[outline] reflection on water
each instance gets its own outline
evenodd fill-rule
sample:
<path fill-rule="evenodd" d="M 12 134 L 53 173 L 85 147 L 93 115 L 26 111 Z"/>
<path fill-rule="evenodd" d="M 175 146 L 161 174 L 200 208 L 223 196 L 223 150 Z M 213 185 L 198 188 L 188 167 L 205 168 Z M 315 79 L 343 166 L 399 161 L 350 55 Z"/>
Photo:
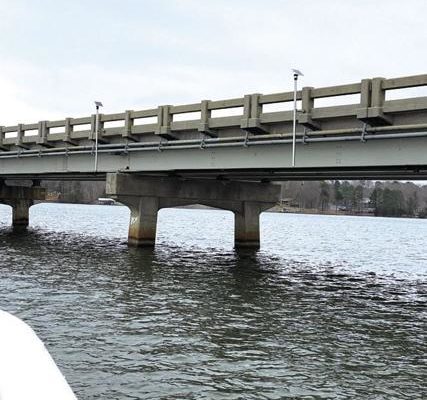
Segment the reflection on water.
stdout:
<path fill-rule="evenodd" d="M 425 221 L 389 219 L 330 217 L 263 214 L 262 251 L 233 251 L 233 215 L 220 211 L 163 210 L 160 216 L 158 244 L 155 250 L 127 248 L 125 241 L 129 212 L 124 207 L 53 205 L 46 204 L 33 207 L 29 232 L 17 232 L 8 227 L 9 209 L 0 206 L 0 308 L 13 312 L 31 324 L 44 341 L 80 399 L 201 399 L 279 399 L 283 398 L 314 399 L 421 399 L 426 397 L 425 368 L 426 290 Z"/>

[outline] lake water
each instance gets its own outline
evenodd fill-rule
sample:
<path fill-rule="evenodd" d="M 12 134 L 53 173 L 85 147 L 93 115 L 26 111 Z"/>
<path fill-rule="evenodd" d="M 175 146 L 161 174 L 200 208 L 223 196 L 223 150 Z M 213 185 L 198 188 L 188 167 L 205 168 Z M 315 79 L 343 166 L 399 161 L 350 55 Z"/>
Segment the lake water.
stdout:
<path fill-rule="evenodd" d="M 158 242 L 155 250 L 127 248 L 126 241 L 129 213 L 126 207 L 43 204 L 32 207 L 30 229 L 26 232 L 15 232 L 10 228 L 11 210 L 0 205 L 0 308 L 15 314 L 29 323 L 43 340 L 80 399 L 427 399 L 427 349 L 426 345 L 427 289 L 427 220 L 321 216 L 265 213 L 261 216 L 262 246 L 260 251 L 233 251 L 233 215 L 226 211 L 169 209 L 159 213 Z"/>

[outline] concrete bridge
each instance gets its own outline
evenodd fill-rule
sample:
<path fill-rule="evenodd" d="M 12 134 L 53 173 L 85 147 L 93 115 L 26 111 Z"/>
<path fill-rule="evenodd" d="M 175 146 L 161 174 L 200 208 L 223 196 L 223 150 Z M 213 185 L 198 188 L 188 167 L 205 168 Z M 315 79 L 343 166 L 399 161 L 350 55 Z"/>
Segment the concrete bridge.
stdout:
<path fill-rule="evenodd" d="M 239 98 L 212 101 L 208 100 L 186 105 L 165 105 L 151 109 L 77 118 L 0 127 L 0 178 L 6 183 L 0 184 L 0 200 L 13 206 L 13 225 L 28 225 L 28 210 L 34 200 L 43 198 L 43 191 L 39 186 L 41 180 L 54 179 L 85 180 L 107 180 L 107 194 L 129 206 L 131 210 L 129 242 L 138 245 L 154 244 L 157 212 L 160 208 L 188 204 L 200 203 L 233 211 L 236 216 L 236 245 L 258 246 L 259 242 L 259 213 L 273 205 L 280 197 L 280 188 L 272 182 L 293 179 L 427 179 L 427 97 L 408 97 L 395 100 L 389 99 L 390 94 L 397 90 L 427 86 L 427 74 L 393 79 L 374 78 L 355 83 L 321 88 L 304 87 L 297 94 L 298 105 L 295 166 L 292 165 L 293 92 L 269 94 L 252 94 Z M 33 187 L 24 189 L 6 184 L 9 179 L 34 181 Z M 322 102 L 329 101 L 334 104 L 325 106 Z"/>

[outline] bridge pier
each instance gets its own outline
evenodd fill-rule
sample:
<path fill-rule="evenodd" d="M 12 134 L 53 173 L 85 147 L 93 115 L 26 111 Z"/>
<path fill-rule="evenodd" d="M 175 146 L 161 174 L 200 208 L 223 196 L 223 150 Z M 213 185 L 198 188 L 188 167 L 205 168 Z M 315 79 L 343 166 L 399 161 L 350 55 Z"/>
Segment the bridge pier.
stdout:
<path fill-rule="evenodd" d="M 260 203 L 252 202 L 243 202 L 239 210 L 234 210 L 235 220 L 235 247 L 260 247 L 260 220 L 259 222 L 260 215 L 263 210 Z"/>
<path fill-rule="evenodd" d="M 8 204 L 12 206 L 12 226 L 17 227 L 27 227 L 29 224 L 29 209 L 33 204 L 33 200 L 17 199 L 12 201 Z"/>
<path fill-rule="evenodd" d="M 38 186 L 34 186 L 30 187 L 26 186 L 12 186 L 6 185 L 4 181 L 0 181 L 0 203 L 6 204 L 12 207 L 12 225 L 15 227 L 27 227 L 29 223 L 29 208 L 33 205 L 35 200 L 45 200 L 45 189 Z"/>
<path fill-rule="evenodd" d="M 235 215 L 235 247 L 259 247 L 260 243 L 259 219 L 260 213 L 274 206 L 280 198 L 280 186 L 267 183 L 259 183 L 232 181 L 204 180 L 197 179 L 189 180 L 162 177 L 156 178 L 117 173 L 109 173 L 107 177 L 106 191 L 107 195 L 128 206 L 131 212 L 128 240 L 129 245 L 138 246 L 153 246 L 155 242 L 158 211 L 163 208 L 199 204 L 232 211 Z"/>
<path fill-rule="evenodd" d="M 118 200 L 129 208 L 131 212 L 128 235 L 128 243 L 132 246 L 154 246 L 155 244 L 157 223 L 157 216 L 159 209 L 159 199 L 155 197 L 118 196 Z"/>

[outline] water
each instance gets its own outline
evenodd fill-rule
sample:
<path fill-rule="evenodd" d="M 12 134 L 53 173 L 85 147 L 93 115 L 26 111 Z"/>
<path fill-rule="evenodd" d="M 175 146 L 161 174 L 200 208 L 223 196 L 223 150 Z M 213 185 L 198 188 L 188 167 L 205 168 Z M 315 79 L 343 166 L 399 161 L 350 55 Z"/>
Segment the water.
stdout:
<path fill-rule="evenodd" d="M 10 230 L 10 208 L 0 205 L 0 308 L 16 314 L 32 325 L 46 345 L 80 399 L 419 399 L 427 399 L 426 296 L 427 257 L 426 250 L 427 221 L 420 220 L 268 214 L 262 214 L 262 251 L 233 251 L 233 216 L 229 212 L 173 209 L 160 211 L 158 245 L 155 250 L 130 249 L 125 245 L 129 211 L 123 207 L 42 204 L 31 208 L 31 228 L 26 234 Z"/>

